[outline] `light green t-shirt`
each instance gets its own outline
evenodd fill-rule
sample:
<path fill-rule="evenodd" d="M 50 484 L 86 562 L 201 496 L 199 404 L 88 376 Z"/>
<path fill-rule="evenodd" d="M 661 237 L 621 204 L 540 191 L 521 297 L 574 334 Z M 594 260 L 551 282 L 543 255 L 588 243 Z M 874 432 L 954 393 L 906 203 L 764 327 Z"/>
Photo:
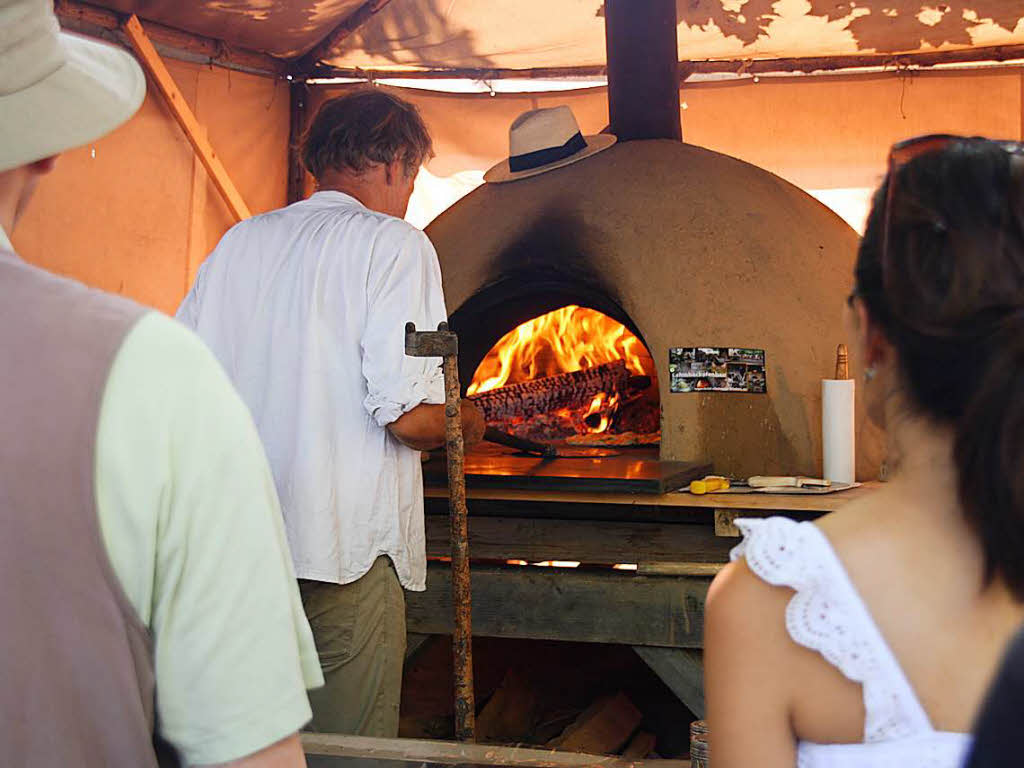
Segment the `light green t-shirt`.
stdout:
<path fill-rule="evenodd" d="M 312 716 L 305 690 L 323 683 L 312 636 L 302 608 L 271 474 L 253 420 L 211 354 L 193 334 L 170 318 L 154 312 L 143 317 L 127 335 L 111 369 L 102 402 L 96 445 L 96 498 L 102 532 L 110 560 L 127 596 L 154 637 L 158 728 L 189 764 L 220 763 L 255 752 L 298 730 Z"/>
<path fill-rule="evenodd" d="M 132 606 L 154 637 L 157 727 L 189 765 L 221 763 L 252 754 L 295 732 L 312 717 L 305 690 L 324 684 L 314 643 L 302 608 L 272 476 L 253 420 L 216 360 L 199 339 L 176 321 L 154 311 L 142 317 L 126 336 L 110 370 L 101 405 L 96 441 L 96 502 L 103 539 L 114 570 Z M 0 249 L 15 251 L 1 226 Z"/>

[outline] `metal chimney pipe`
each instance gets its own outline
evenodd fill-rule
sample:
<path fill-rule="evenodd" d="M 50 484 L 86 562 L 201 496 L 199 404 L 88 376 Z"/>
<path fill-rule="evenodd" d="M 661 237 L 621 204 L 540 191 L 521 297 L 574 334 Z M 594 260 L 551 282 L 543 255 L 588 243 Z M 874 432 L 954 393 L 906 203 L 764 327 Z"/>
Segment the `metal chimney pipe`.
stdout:
<path fill-rule="evenodd" d="M 644 139 L 673 139 L 681 142 L 676 0 L 605 0 L 604 11 L 605 15 L 610 129 L 621 141 Z"/>

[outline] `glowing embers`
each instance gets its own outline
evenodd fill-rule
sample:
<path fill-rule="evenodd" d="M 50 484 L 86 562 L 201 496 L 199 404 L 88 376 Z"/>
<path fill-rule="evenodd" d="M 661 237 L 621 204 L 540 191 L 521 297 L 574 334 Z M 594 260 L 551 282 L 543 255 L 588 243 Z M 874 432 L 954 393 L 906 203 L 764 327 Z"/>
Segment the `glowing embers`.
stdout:
<path fill-rule="evenodd" d="M 513 434 L 539 440 L 564 440 L 569 443 L 628 445 L 657 443 L 659 438 L 659 408 L 654 361 L 640 340 L 622 324 L 593 309 L 570 305 L 527 321 L 503 336 L 480 363 L 467 390 L 484 411 L 488 423 Z"/>

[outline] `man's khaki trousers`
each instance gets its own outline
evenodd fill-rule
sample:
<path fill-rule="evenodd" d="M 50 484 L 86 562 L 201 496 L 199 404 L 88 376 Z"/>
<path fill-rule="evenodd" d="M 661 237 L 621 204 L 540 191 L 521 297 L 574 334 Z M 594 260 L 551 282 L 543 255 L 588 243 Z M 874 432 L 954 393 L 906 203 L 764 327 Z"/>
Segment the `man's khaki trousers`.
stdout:
<path fill-rule="evenodd" d="M 403 591 L 390 558 L 382 555 L 361 579 L 346 585 L 304 580 L 299 582 L 303 605 L 313 633 L 325 681 L 325 687 L 308 692 L 313 714 L 311 731 L 394 738 L 398 732 L 402 672 L 406 643 L 405 604 Z"/>

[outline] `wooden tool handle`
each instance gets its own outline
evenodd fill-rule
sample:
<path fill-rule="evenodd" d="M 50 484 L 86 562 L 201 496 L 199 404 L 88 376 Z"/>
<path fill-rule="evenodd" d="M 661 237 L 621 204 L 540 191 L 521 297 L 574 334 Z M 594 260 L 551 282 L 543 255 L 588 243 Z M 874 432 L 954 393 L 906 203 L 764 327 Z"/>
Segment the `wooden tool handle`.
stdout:
<path fill-rule="evenodd" d="M 752 488 L 775 487 L 797 487 L 798 483 L 798 478 L 794 476 L 753 476 L 748 479 L 748 485 Z"/>
<path fill-rule="evenodd" d="M 546 457 L 550 457 L 556 455 L 553 447 L 545 444 L 518 437 L 500 430 L 494 427 L 487 426 L 484 435 L 485 440 L 517 449 L 524 452 L 531 453 Z"/>
<path fill-rule="evenodd" d="M 805 477 L 801 476 L 755 476 L 749 478 L 748 485 L 752 488 L 780 488 L 789 487 L 800 488 L 809 486 L 820 487 L 831 487 L 831 481 L 823 479 Z"/>
<path fill-rule="evenodd" d="M 840 380 L 844 380 L 849 378 L 848 363 L 848 350 L 846 344 L 839 344 L 837 348 L 836 356 L 835 379 Z"/>

